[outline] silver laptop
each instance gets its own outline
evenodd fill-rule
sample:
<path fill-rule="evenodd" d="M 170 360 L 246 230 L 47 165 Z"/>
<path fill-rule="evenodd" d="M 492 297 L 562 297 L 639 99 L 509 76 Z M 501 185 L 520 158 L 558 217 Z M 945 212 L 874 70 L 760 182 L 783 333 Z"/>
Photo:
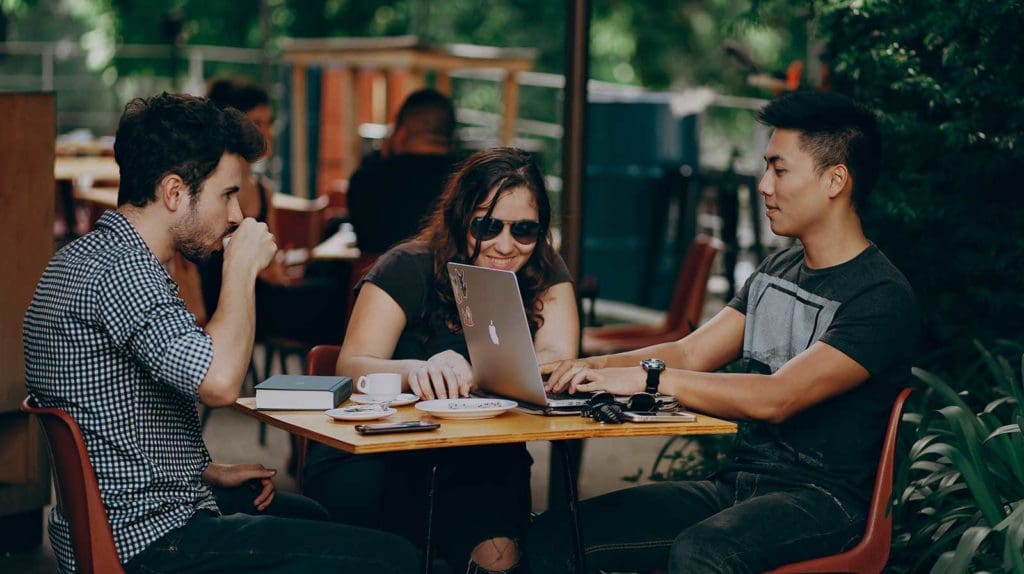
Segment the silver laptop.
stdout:
<path fill-rule="evenodd" d="M 448 269 L 472 365 L 474 379 L 478 387 L 487 394 L 511 398 L 523 403 L 525 408 L 555 414 L 559 408 L 574 412 L 587 404 L 590 393 L 551 395 L 545 390 L 515 273 L 448 262 Z"/>

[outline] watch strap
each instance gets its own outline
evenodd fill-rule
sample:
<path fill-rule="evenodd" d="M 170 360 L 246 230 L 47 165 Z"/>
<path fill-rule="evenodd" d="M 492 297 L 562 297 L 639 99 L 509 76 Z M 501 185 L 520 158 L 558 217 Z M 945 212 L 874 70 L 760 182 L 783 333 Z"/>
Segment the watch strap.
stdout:
<path fill-rule="evenodd" d="M 646 372 L 646 386 L 645 391 L 652 394 L 657 394 L 660 381 L 660 377 L 661 371 L 658 369 L 648 369 Z"/>

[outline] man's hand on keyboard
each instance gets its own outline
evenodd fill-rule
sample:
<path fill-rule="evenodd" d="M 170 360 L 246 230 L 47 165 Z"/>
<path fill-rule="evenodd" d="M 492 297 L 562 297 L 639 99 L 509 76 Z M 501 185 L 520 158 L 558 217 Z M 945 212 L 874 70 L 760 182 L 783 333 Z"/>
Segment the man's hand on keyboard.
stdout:
<path fill-rule="evenodd" d="M 549 392 L 559 393 L 567 391 L 571 393 L 575 391 L 575 387 L 586 379 L 586 372 L 595 368 L 600 368 L 600 364 L 596 361 L 597 357 L 583 359 L 574 359 L 550 362 L 540 365 L 541 376 L 546 376 L 545 389 Z"/>

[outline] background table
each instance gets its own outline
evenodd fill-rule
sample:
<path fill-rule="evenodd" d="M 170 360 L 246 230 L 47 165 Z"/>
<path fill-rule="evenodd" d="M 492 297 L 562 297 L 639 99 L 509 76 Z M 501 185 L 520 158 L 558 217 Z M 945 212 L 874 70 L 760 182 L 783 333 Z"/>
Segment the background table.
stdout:
<path fill-rule="evenodd" d="M 68 238 L 77 237 L 74 201 L 76 186 L 79 180 L 88 179 L 90 187 L 99 184 L 106 187 L 115 186 L 120 178 L 120 170 L 114 158 L 107 156 L 88 156 L 84 157 L 70 156 L 57 156 L 54 162 L 54 177 L 67 231 Z M 116 206 L 116 194 L 114 200 Z"/>

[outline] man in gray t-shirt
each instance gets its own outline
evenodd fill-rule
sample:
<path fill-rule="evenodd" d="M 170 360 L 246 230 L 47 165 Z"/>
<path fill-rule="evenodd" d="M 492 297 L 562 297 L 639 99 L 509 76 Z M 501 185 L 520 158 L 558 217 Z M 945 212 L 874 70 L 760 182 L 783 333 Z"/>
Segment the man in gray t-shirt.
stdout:
<path fill-rule="evenodd" d="M 881 149 L 879 129 L 870 111 L 838 94 L 797 93 L 778 98 L 759 112 L 760 121 L 775 128 L 764 157 L 767 169 L 758 186 L 774 233 L 799 239 L 801 245 L 778 253 L 764 261 L 729 305 L 698 330 L 681 340 L 626 353 L 544 365 L 552 390 L 607 391 L 625 395 L 644 391 L 671 394 L 689 409 L 740 422 L 734 456 L 719 473 L 703 481 L 652 484 L 613 493 L 581 503 L 583 540 L 589 567 L 605 570 L 692 572 L 760 572 L 785 564 L 841 552 L 856 544 L 862 535 L 888 411 L 899 389 L 910 382 L 910 357 L 916 342 L 918 317 L 912 291 L 906 279 L 864 235 L 859 213 L 878 175 Z M 550 514 L 538 520 L 529 542 L 531 566 L 548 573 L 567 569 L 572 552 L 557 530 L 567 527 L 565 515 Z M 741 357 L 743 373 L 714 372 Z"/>

